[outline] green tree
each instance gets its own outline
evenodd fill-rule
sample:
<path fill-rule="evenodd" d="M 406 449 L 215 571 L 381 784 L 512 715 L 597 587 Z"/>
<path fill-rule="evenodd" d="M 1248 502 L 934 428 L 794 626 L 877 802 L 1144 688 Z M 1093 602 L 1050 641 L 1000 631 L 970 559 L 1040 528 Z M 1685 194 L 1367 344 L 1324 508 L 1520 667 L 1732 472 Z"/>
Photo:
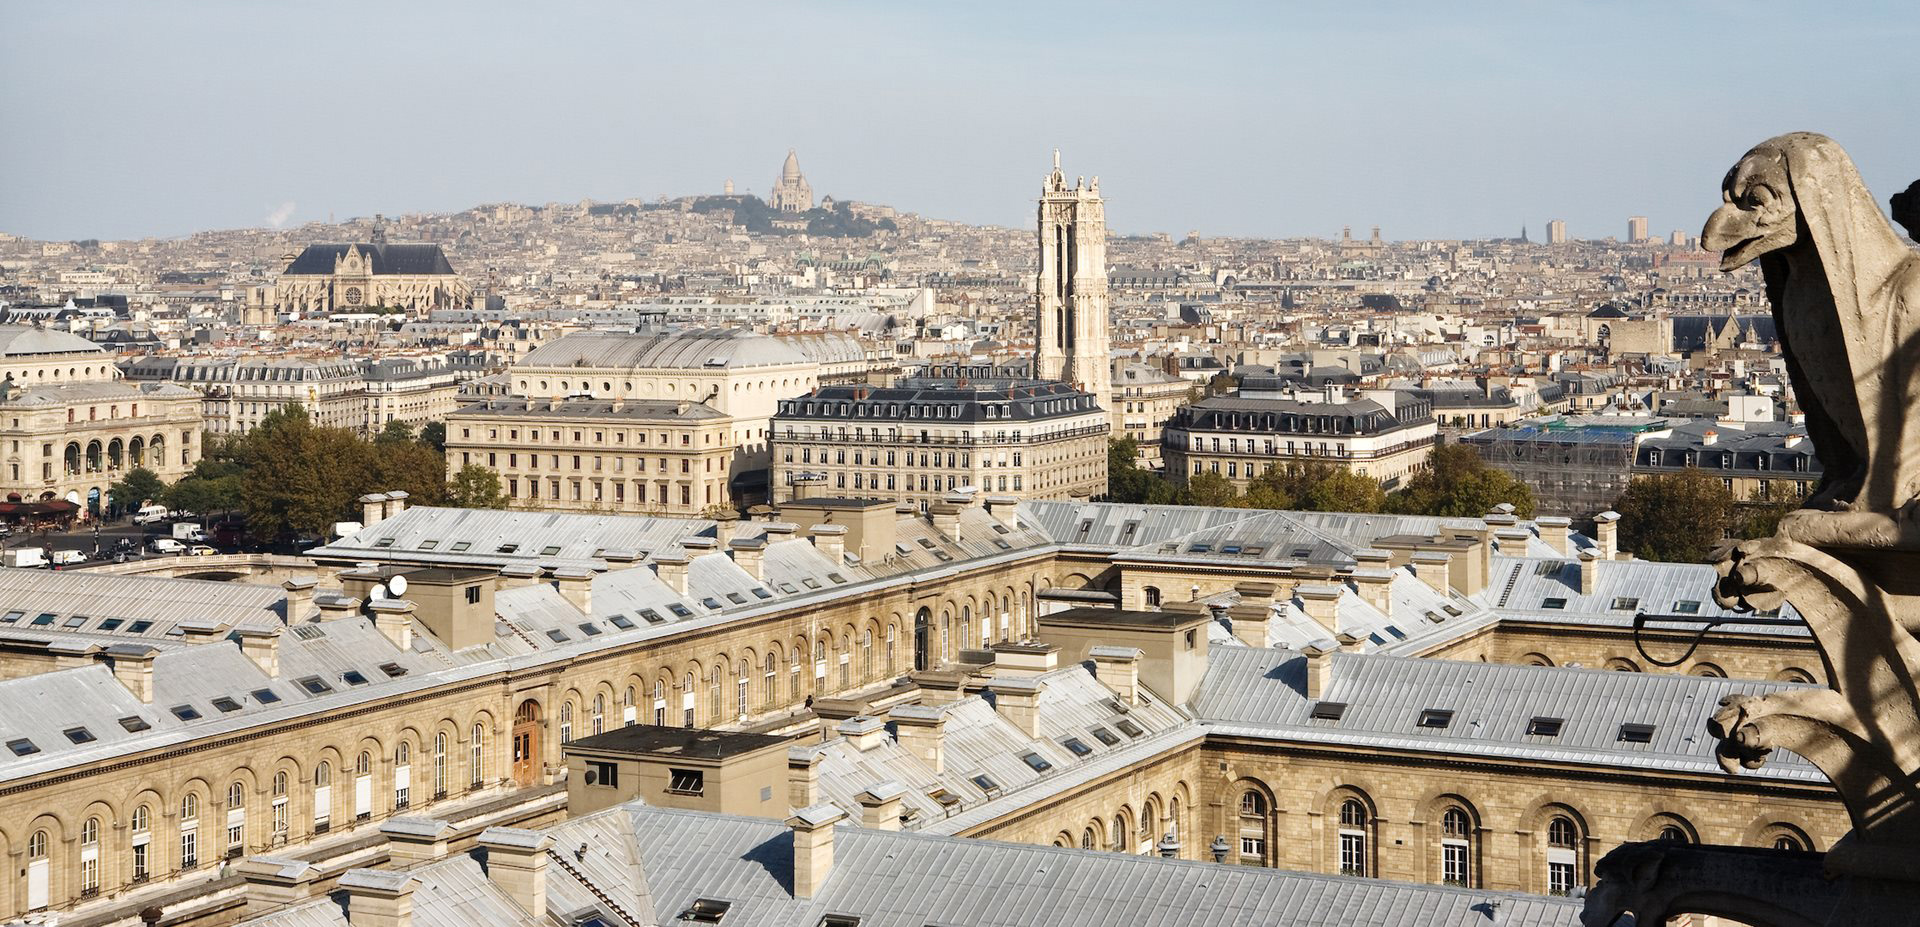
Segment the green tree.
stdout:
<path fill-rule="evenodd" d="M 442 453 L 445 451 L 446 433 L 446 425 L 442 422 L 434 421 L 421 426 L 417 440 L 422 444 Z"/>
<path fill-rule="evenodd" d="M 1680 562 L 1704 562 L 1726 535 L 1733 509 L 1731 493 L 1719 479 L 1693 467 L 1676 473 L 1634 479 L 1613 506 L 1622 515 L 1620 530 L 1621 547 L 1645 559 Z"/>
<path fill-rule="evenodd" d="M 1218 473 L 1203 472 L 1189 476 L 1186 488 L 1184 503 L 1189 505 L 1219 507 L 1233 506 L 1237 500 L 1237 493 L 1233 485 Z"/>
<path fill-rule="evenodd" d="M 1238 390 L 1241 380 L 1231 374 L 1223 372 L 1215 375 L 1206 382 L 1204 389 L 1204 394 L 1209 397 L 1230 394 Z"/>
<path fill-rule="evenodd" d="M 1180 491 L 1161 476 L 1138 465 L 1138 443 L 1131 435 L 1109 441 L 1109 476 L 1108 499 L 1118 502 L 1156 504 L 1180 504 Z"/>
<path fill-rule="evenodd" d="M 1305 494 L 1305 508 L 1314 511 L 1372 513 L 1380 512 L 1386 496 L 1377 480 L 1342 469 L 1335 468 L 1317 481 Z"/>
<path fill-rule="evenodd" d="M 276 538 L 293 532 L 323 537 L 332 523 L 349 516 L 358 497 L 376 486 L 370 446 L 345 430 L 315 426 L 302 406 L 292 405 L 269 414 L 243 438 L 235 456 L 244 472 L 240 501 L 251 532 L 259 538 Z"/>
<path fill-rule="evenodd" d="M 382 446 L 411 443 L 415 440 L 414 431 L 411 425 L 402 420 L 394 419 L 388 421 L 374 439 L 376 445 Z"/>
<path fill-rule="evenodd" d="M 445 503 L 447 487 L 445 456 L 427 446 L 409 441 L 405 443 L 375 444 L 371 450 L 371 461 L 374 481 L 365 491 L 403 490 L 409 494 L 411 504 L 438 505 Z"/>
<path fill-rule="evenodd" d="M 122 479 L 110 485 L 108 491 L 113 501 L 122 508 L 130 511 L 162 497 L 167 485 L 151 470 L 145 467 L 136 467 L 125 473 Z"/>
<path fill-rule="evenodd" d="M 1454 517 L 1480 517 L 1501 503 L 1512 504 L 1518 517 L 1531 518 L 1535 511 L 1535 502 L 1530 487 L 1510 475 L 1487 465 L 1473 448 L 1458 443 L 1435 448 L 1430 458 L 1428 469 L 1411 477 L 1404 488 L 1387 499 L 1386 510 L 1394 513 Z"/>
<path fill-rule="evenodd" d="M 1764 492 L 1757 488 L 1737 510 L 1735 534 L 1744 539 L 1770 537 L 1775 533 L 1782 517 L 1796 508 L 1804 501 L 1807 493 L 1798 483 L 1788 480 L 1771 480 Z"/>
<path fill-rule="evenodd" d="M 454 507 L 480 509 L 504 509 L 507 503 L 498 474 L 493 470 L 478 464 L 467 464 L 455 473 L 447 489 L 447 504 Z"/>

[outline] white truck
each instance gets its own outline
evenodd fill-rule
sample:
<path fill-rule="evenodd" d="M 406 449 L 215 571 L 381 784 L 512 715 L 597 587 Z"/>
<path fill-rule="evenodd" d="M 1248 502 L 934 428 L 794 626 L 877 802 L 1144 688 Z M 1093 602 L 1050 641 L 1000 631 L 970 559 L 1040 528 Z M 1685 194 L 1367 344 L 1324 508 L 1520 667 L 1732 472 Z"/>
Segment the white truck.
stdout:
<path fill-rule="evenodd" d="M 47 561 L 43 549 L 36 547 L 19 547 L 5 550 L 0 556 L 0 563 L 4 563 L 5 567 L 22 568 L 38 568 L 46 565 Z"/>
<path fill-rule="evenodd" d="M 84 551 L 63 549 L 54 551 L 52 561 L 57 567 L 70 565 L 83 564 L 87 562 L 88 558 Z"/>
<path fill-rule="evenodd" d="M 171 537 L 175 540 L 187 543 L 197 543 L 204 542 L 207 537 L 201 525 L 193 522 L 177 522 L 172 525 Z"/>

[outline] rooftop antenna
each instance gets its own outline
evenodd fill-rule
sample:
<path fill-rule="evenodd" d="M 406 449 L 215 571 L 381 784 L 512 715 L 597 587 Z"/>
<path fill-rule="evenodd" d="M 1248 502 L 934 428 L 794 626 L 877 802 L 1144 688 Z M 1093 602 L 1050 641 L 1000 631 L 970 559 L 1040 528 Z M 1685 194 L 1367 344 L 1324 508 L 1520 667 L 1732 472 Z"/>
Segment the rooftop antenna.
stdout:
<path fill-rule="evenodd" d="M 1060 152 L 1057 147 L 1053 152 L 1053 169 L 1057 172 L 1060 168 Z"/>

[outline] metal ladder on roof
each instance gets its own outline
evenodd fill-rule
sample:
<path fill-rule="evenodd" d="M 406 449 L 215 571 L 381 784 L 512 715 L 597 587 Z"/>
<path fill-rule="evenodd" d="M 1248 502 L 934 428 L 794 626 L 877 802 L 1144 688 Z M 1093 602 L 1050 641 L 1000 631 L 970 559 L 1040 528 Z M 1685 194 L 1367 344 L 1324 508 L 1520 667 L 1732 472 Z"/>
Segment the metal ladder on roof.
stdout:
<path fill-rule="evenodd" d="M 1498 600 L 1498 607 L 1506 607 L 1509 598 L 1525 566 L 1524 562 L 1514 566 Z"/>

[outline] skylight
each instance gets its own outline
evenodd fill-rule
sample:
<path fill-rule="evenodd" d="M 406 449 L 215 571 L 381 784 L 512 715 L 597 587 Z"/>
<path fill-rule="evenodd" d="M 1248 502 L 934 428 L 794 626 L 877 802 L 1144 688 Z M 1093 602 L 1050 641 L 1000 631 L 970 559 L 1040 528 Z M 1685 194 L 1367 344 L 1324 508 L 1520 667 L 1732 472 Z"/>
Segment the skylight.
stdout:
<path fill-rule="evenodd" d="M 1070 737 L 1061 742 L 1067 749 L 1078 757 L 1084 758 L 1093 752 L 1091 747 L 1078 738 L 1074 737 Z"/>
<path fill-rule="evenodd" d="M 1095 738 L 1105 745 L 1110 747 L 1115 746 L 1120 742 L 1119 738 L 1108 729 L 1104 727 L 1096 726 L 1089 729 Z"/>
<path fill-rule="evenodd" d="M 279 702 L 281 699 L 279 695 L 271 690 L 263 688 L 254 690 L 250 694 L 256 701 L 262 704 L 270 704 Z"/>
<path fill-rule="evenodd" d="M 230 696 L 220 696 L 214 698 L 212 701 L 213 706 L 224 713 L 228 713 L 239 710 L 241 706 L 237 700 Z"/>
<path fill-rule="evenodd" d="M 1610 606 L 1611 610 L 1628 611 L 1632 611 L 1638 608 L 1640 600 L 1636 597 L 1615 597 Z"/>
<path fill-rule="evenodd" d="M 1699 612 L 1701 606 L 1701 602 L 1697 600 L 1679 600 L 1674 603 L 1673 609 L 1676 614 L 1695 614 Z"/>
<path fill-rule="evenodd" d="M 21 738 L 6 742 L 8 748 L 15 756 L 26 756 L 39 752 L 39 748 L 26 738 Z"/>
<path fill-rule="evenodd" d="M 1655 730 L 1655 725 L 1643 723 L 1622 723 L 1619 728 L 1617 738 L 1619 742 L 1642 744 L 1650 743 Z"/>
<path fill-rule="evenodd" d="M 1136 723 L 1129 719 L 1122 718 L 1115 721 L 1114 726 L 1123 733 L 1132 738 L 1137 738 L 1141 736 L 1146 732 Z"/>
<path fill-rule="evenodd" d="M 614 614 L 607 620 L 618 629 L 623 630 L 632 629 L 635 625 L 632 619 L 623 614 Z"/>
<path fill-rule="evenodd" d="M 999 787 L 995 781 L 989 776 L 985 774 L 979 774 L 972 777 L 970 781 L 977 787 L 984 791 L 989 792 L 997 790 Z"/>
<path fill-rule="evenodd" d="M 1052 764 L 1037 753 L 1029 751 L 1021 756 L 1022 761 L 1037 772 L 1046 772 L 1052 768 Z"/>
<path fill-rule="evenodd" d="M 1543 600 L 1541 607 L 1544 609 L 1559 610 L 1565 608 L 1567 604 L 1567 599 L 1559 597 L 1548 597 Z"/>
<path fill-rule="evenodd" d="M 388 662 L 380 665 L 379 669 L 384 673 L 391 678 L 395 678 L 406 675 L 408 671 L 405 667 L 395 662 Z"/>
<path fill-rule="evenodd" d="M 568 641 L 569 637 L 561 629 L 549 629 L 546 633 L 549 638 L 554 642 L 559 643 Z"/>
<path fill-rule="evenodd" d="M 1528 723 L 1526 732 L 1529 736 L 1556 737 L 1560 735 L 1564 724 L 1564 719 L 1549 717 L 1533 717 Z"/>
<path fill-rule="evenodd" d="M 550 556 L 557 555 L 561 549 L 561 545 L 549 545 L 541 548 L 540 555 L 545 556 Z"/>
<path fill-rule="evenodd" d="M 595 625 L 589 622 L 583 622 L 578 624 L 579 629 L 589 637 L 598 635 L 602 633 L 601 629 Z"/>
<path fill-rule="evenodd" d="M 184 721 L 189 721 L 198 719 L 202 716 L 199 711 L 189 704 L 183 704 L 172 707 L 170 710 L 175 716 Z"/>
<path fill-rule="evenodd" d="M 119 719 L 118 723 L 129 733 L 134 733 L 149 730 L 151 726 L 145 719 L 138 716 L 127 716 Z"/>
<path fill-rule="evenodd" d="M 333 691 L 332 686 L 318 676 L 309 676 L 298 679 L 295 683 L 313 695 L 318 695 Z"/>
<path fill-rule="evenodd" d="M 1337 721 L 1342 718 L 1347 707 L 1347 703 L 1327 701 L 1317 701 L 1313 706 L 1310 713 L 1310 717 L 1315 720 Z"/>
<path fill-rule="evenodd" d="M 364 674 L 357 670 L 349 670 L 342 673 L 342 679 L 351 686 L 358 686 L 367 684 L 368 680 Z"/>
<path fill-rule="evenodd" d="M 1418 723 L 1419 727 L 1430 729 L 1445 729 L 1451 725 L 1455 712 L 1448 709 L 1426 709 L 1421 712 Z"/>
<path fill-rule="evenodd" d="M 98 739 L 84 726 L 66 729 L 64 735 L 74 744 L 83 744 L 92 742 Z"/>

